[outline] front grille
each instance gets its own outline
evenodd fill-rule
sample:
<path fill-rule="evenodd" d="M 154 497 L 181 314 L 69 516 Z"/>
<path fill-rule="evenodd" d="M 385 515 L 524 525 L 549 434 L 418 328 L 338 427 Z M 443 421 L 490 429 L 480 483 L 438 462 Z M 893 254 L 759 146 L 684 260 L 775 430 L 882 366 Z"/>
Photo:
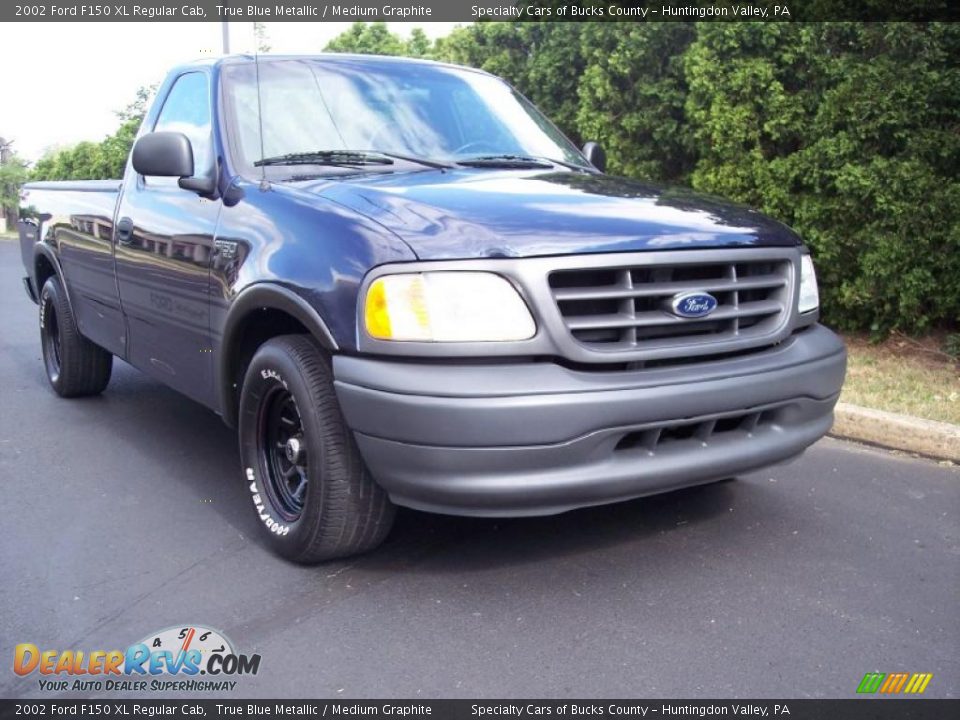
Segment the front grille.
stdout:
<path fill-rule="evenodd" d="M 785 257 L 781 259 L 741 259 L 718 262 L 695 261 L 623 266 L 555 270 L 548 275 L 551 293 L 567 330 L 574 340 L 589 349 L 600 351 L 676 349 L 680 351 L 701 346 L 740 340 L 746 343 L 775 333 L 785 322 L 792 296 L 792 261 Z M 680 292 L 707 291 L 719 301 L 716 309 L 705 318 L 681 318 L 667 311 L 671 299 Z"/>

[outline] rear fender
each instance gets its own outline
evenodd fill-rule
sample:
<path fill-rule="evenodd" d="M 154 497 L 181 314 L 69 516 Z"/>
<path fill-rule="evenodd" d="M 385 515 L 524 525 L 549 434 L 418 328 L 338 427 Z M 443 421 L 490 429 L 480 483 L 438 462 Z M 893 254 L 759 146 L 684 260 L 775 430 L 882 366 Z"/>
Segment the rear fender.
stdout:
<path fill-rule="evenodd" d="M 38 299 L 42 291 L 42 285 L 39 281 L 38 270 L 40 259 L 43 258 L 47 260 L 53 268 L 62 288 L 71 310 L 73 310 L 72 300 L 69 288 L 65 280 L 61 265 L 58 258 L 52 248 L 43 243 L 38 242 L 34 245 L 33 254 L 33 261 L 29 268 L 30 277 Z"/>

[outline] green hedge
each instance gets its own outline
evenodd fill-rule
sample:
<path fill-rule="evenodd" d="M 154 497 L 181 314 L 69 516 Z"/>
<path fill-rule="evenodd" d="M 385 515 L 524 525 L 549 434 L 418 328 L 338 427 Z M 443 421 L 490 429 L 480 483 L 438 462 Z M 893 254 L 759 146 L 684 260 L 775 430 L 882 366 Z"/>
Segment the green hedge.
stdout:
<path fill-rule="evenodd" d="M 684 59 L 688 87 L 686 115 L 698 155 L 691 180 L 694 187 L 748 202 L 793 226 L 812 248 L 819 265 L 826 319 L 845 329 L 867 329 L 880 336 L 893 328 L 919 332 L 933 325 L 956 325 L 960 312 L 960 84 L 960 28 L 950 25 L 923 26 L 907 24 L 737 25 L 703 24 Z"/>

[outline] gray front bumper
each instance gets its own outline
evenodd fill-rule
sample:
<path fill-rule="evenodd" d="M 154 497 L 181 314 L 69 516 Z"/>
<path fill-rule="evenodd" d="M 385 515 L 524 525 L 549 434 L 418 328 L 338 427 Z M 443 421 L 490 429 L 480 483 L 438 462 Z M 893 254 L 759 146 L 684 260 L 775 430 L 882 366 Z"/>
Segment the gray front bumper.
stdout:
<path fill-rule="evenodd" d="M 685 366 L 617 372 L 581 372 L 546 362 L 464 364 L 404 362 L 343 356 L 333 358 L 338 398 L 370 471 L 397 504 L 452 514 L 499 516 L 550 514 L 585 506 L 613 502 L 711 481 L 766 466 L 796 456 L 828 431 L 845 372 L 846 351 L 838 338 L 824 327 L 814 326 L 767 350 L 732 359 L 699 362 Z"/>

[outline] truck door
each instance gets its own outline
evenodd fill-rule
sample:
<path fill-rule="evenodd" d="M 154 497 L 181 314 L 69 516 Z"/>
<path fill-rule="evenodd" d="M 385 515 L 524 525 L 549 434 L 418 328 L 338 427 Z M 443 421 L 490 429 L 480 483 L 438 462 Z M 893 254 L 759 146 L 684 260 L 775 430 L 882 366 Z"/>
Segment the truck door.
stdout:
<path fill-rule="evenodd" d="M 127 360 L 134 366 L 158 378 L 183 393 L 209 406 L 214 402 L 210 340 L 208 280 L 213 242 L 221 201 L 204 199 L 194 192 L 179 188 L 176 178 L 148 177 L 137 174 L 128 166 L 118 212 L 115 239 L 115 261 L 120 298 L 128 329 Z M 213 173 L 214 159 L 211 120 L 211 92 L 209 76 L 203 71 L 182 73 L 170 87 L 159 112 L 151 131 L 174 131 L 184 133 L 192 143 L 195 176 Z"/>

